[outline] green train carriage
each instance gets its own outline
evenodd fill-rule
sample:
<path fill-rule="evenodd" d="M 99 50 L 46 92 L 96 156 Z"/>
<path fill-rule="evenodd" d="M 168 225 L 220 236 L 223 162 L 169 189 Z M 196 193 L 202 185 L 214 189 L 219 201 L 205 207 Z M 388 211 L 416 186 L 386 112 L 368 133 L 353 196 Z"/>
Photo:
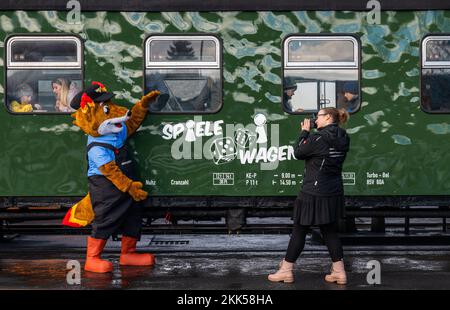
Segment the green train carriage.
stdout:
<path fill-rule="evenodd" d="M 85 152 L 87 139 L 72 122 L 69 112 L 58 108 L 58 101 L 54 83 L 59 77 L 68 85 L 67 97 L 93 81 L 99 81 L 116 94 L 117 103 L 130 107 L 145 93 L 156 88 L 163 91 L 138 132 L 130 140 L 140 179 L 151 196 L 148 202 L 150 213 L 161 214 L 168 210 L 177 210 L 185 216 L 216 215 L 223 211 L 237 209 L 260 215 L 287 214 L 301 184 L 304 165 L 293 157 L 292 147 L 298 135 L 300 120 L 327 106 L 347 107 L 352 114 L 346 127 L 351 137 L 351 148 L 345 164 L 343 176 L 347 206 L 356 214 L 383 215 L 377 207 L 394 206 L 402 214 L 408 214 L 404 207 L 416 205 L 448 206 L 450 201 L 447 163 L 450 102 L 450 9 L 448 4 L 434 1 L 424 5 L 412 1 L 381 5 L 380 23 L 371 23 L 366 1 L 349 1 L 329 7 L 326 1 L 306 2 L 279 1 L 277 5 L 255 1 L 210 1 L 204 4 L 194 2 L 187 8 L 182 0 L 162 3 L 155 1 L 135 1 L 126 6 L 119 1 L 89 3 L 82 0 L 79 22 L 73 21 L 75 12 L 62 1 L 50 1 L 31 5 L 25 11 L 16 4 L 0 5 L 0 36 L 3 51 L 2 68 L 5 77 L 0 87 L 3 93 L 0 114 L 1 165 L 0 182 L 2 217 L 6 218 L 11 207 L 59 203 L 66 206 L 87 192 Z M 11 106 L 22 94 L 29 94 L 33 110 L 17 112 Z M 345 96 L 347 87 L 356 89 L 357 105 L 349 108 Z M 288 84 L 295 84 L 296 92 L 288 101 L 285 94 Z M 447 211 L 428 210 L 430 215 L 445 216 Z"/>

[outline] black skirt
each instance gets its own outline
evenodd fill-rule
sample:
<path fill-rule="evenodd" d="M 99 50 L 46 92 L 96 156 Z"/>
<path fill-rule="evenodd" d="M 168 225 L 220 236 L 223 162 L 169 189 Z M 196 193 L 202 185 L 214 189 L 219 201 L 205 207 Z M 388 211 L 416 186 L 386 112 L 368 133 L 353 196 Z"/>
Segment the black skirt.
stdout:
<path fill-rule="evenodd" d="M 344 203 L 344 195 L 326 196 L 316 196 L 300 192 L 294 203 L 294 211 L 293 218 L 294 224 L 307 226 L 316 225 L 323 225 L 336 222 L 339 217 L 343 217 Z"/>
<path fill-rule="evenodd" d="M 92 238 L 108 239 L 113 233 L 118 233 L 119 228 L 125 219 L 128 211 L 133 205 L 133 198 L 127 193 L 123 193 L 110 181 L 106 177 L 98 175 L 88 177 L 88 186 L 94 213 L 95 215 L 92 224 Z"/>

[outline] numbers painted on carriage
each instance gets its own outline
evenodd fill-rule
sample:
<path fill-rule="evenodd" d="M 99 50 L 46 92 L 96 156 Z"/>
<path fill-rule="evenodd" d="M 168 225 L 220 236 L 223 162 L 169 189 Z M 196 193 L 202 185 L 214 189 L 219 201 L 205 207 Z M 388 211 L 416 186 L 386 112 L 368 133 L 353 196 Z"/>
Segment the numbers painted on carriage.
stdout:
<path fill-rule="evenodd" d="M 282 185 L 288 186 L 297 185 L 296 181 L 290 180 L 285 180 L 281 179 L 279 184 Z"/>
<path fill-rule="evenodd" d="M 245 182 L 246 186 L 258 186 L 259 183 L 257 179 L 257 173 L 246 173 L 246 178 Z"/>
<path fill-rule="evenodd" d="M 355 185 L 356 183 L 356 173 L 354 172 L 342 172 L 342 175 L 343 185 Z"/>
<path fill-rule="evenodd" d="M 390 173 L 388 172 L 367 172 L 366 175 L 367 179 L 366 184 L 369 186 L 381 186 L 385 185 L 386 181 L 390 178 Z"/>
<path fill-rule="evenodd" d="M 81 283 L 81 269 L 80 262 L 76 260 L 71 260 L 67 262 L 66 267 L 69 270 L 66 276 L 66 281 L 68 285 L 80 285 Z"/>
<path fill-rule="evenodd" d="M 226 185 L 234 185 L 234 173 L 213 173 L 213 185 L 217 186 Z"/>
<path fill-rule="evenodd" d="M 301 175 L 290 172 L 283 172 L 280 174 L 273 174 L 274 178 L 272 181 L 272 185 L 273 187 L 276 183 L 282 186 L 295 186 L 302 183 L 300 179 L 299 181 L 298 178 L 302 176 Z"/>
<path fill-rule="evenodd" d="M 249 186 L 257 186 L 258 184 L 258 180 L 254 180 L 248 179 L 246 181 L 246 185 Z"/>

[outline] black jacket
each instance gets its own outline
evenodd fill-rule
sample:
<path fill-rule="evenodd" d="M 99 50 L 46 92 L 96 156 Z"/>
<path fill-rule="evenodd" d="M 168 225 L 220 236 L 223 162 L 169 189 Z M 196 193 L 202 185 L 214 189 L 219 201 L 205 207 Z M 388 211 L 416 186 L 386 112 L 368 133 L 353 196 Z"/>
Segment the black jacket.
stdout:
<path fill-rule="evenodd" d="M 349 137 L 344 129 L 340 128 L 337 124 L 332 124 L 318 130 L 316 133 L 311 134 L 307 131 L 302 131 L 295 147 L 295 157 L 301 160 L 305 160 L 305 167 L 303 179 L 303 183 L 301 191 L 308 194 L 322 196 L 343 195 L 342 168 L 347 153 L 349 149 L 350 141 Z"/>

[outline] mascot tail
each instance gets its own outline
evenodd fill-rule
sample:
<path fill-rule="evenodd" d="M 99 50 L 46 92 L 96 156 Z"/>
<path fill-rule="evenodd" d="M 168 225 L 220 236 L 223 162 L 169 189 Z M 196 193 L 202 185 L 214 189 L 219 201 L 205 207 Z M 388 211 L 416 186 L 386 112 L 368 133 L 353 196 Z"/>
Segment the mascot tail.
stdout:
<path fill-rule="evenodd" d="M 62 225 L 73 227 L 82 227 L 87 225 L 91 223 L 94 218 L 94 215 L 89 192 L 84 198 L 69 209 L 64 218 L 62 222 Z"/>

